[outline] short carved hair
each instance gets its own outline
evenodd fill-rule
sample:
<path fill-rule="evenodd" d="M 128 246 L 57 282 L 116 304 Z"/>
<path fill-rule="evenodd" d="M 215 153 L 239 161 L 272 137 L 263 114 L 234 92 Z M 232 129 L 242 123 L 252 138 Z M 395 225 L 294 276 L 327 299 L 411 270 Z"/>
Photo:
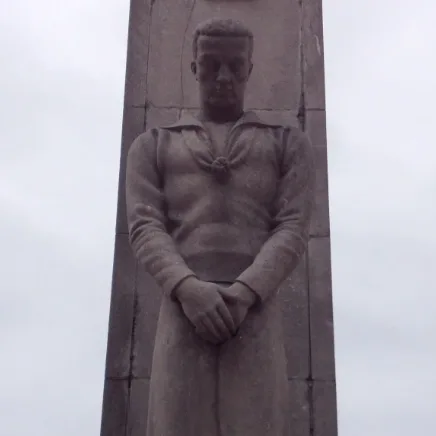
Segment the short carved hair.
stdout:
<path fill-rule="evenodd" d="M 251 58 L 253 51 L 253 34 L 251 30 L 241 22 L 233 19 L 227 19 L 213 18 L 199 24 L 196 28 L 193 35 L 193 55 L 195 60 L 197 56 L 198 47 L 197 43 L 200 36 L 226 36 L 247 37 L 249 40 L 249 57 Z"/>

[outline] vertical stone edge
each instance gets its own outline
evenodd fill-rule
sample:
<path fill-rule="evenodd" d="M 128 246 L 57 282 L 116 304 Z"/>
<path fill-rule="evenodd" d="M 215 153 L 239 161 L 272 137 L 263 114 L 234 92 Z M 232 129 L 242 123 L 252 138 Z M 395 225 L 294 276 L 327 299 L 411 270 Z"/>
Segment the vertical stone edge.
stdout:
<path fill-rule="evenodd" d="M 326 116 L 324 110 L 320 111 L 310 110 L 306 112 L 305 122 L 306 131 L 311 141 L 312 145 L 316 175 L 315 190 L 315 198 L 314 207 L 310 230 L 310 236 L 315 237 L 330 236 L 329 198 L 328 179 L 328 162 L 326 138 Z"/>
<path fill-rule="evenodd" d="M 309 287 L 309 295 L 311 356 L 311 375 L 314 380 L 325 380 L 330 381 L 335 380 L 334 337 L 333 326 L 333 312 L 332 293 L 330 239 L 328 236 L 321 238 L 313 238 L 309 241 L 308 254 L 309 263 L 308 267 Z"/>
<path fill-rule="evenodd" d="M 322 0 L 300 0 L 302 5 L 302 39 L 303 61 L 303 90 L 306 110 L 317 109 L 325 109 L 325 90 L 324 67 L 324 54 L 323 33 L 322 10 Z"/>
<path fill-rule="evenodd" d="M 150 42 L 151 16 L 151 11 L 154 0 L 130 0 L 130 7 L 128 31 L 127 52 L 125 83 L 124 106 L 127 107 L 137 106 L 146 107 L 147 79 L 147 73 Z"/>
<path fill-rule="evenodd" d="M 151 0 L 131 0 L 129 14 L 123 117 L 119 175 L 115 250 L 109 324 L 108 342 L 106 360 L 106 376 L 103 397 L 103 407 L 101 427 L 101 436 L 125 436 L 127 429 L 127 419 L 131 380 L 132 337 L 135 319 L 135 293 L 136 263 L 128 239 L 125 197 L 125 176 L 127 152 L 133 140 L 145 130 L 145 115 L 151 11 Z"/>
<path fill-rule="evenodd" d="M 128 234 L 126 211 L 125 182 L 127 154 L 130 146 L 136 137 L 145 131 L 145 108 L 124 107 L 123 116 L 122 135 L 120 159 L 118 189 L 118 203 L 117 208 L 116 231 L 117 234 Z"/>
<path fill-rule="evenodd" d="M 103 407 L 101 427 L 100 436 L 124 436 L 126 432 L 127 420 L 128 396 L 128 380 L 105 380 L 103 402 Z"/>
<path fill-rule="evenodd" d="M 111 296 L 106 359 L 106 378 L 128 378 L 130 371 L 131 335 L 134 313 L 135 275 L 136 263 L 132 253 L 127 235 L 117 235 L 115 239 L 115 249 Z"/>
<path fill-rule="evenodd" d="M 116 226 L 116 233 L 127 233 L 127 224 L 125 206 L 125 168 L 128 149 L 135 138 L 145 130 L 145 114 L 147 87 L 149 44 L 150 37 L 152 0 L 130 0 L 130 6 L 128 30 L 126 67 L 124 97 L 124 109 L 123 114 L 122 137 L 118 190 L 118 202 Z"/>
<path fill-rule="evenodd" d="M 126 436 L 146 436 L 147 432 L 148 407 L 149 395 L 149 379 L 133 379 L 131 385 L 130 392 L 129 407 L 127 417 L 127 431 Z"/>
<path fill-rule="evenodd" d="M 310 421 L 309 391 L 307 382 L 303 380 L 288 380 L 289 396 L 289 427 L 287 436 L 311 436 L 310 431 L 311 426 Z"/>
<path fill-rule="evenodd" d="M 310 349 L 309 326 L 308 299 L 308 285 L 306 271 L 306 263 L 305 258 L 298 266 L 292 275 L 285 281 L 280 290 L 280 295 L 283 307 L 283 324 L 288 376 L 289 379 L 298 379 L 303 380 L 308 378 L 310 371 Z"/>
<path fill-rule="evenodd" d="M 325 110 L 314 110 L 308 109 L 306 112 L 306 130 L 308 134 L 313 145 L 326 147 L 326 114 Z"/>
<path fill-rule="evenodd" d="M 335 382 L 331 381 L 315 381 L 313 385 L 313 419 L 312 423 L 313 429 L 313 436 L 338 436 L 337 410 L 336 389 Z"/>

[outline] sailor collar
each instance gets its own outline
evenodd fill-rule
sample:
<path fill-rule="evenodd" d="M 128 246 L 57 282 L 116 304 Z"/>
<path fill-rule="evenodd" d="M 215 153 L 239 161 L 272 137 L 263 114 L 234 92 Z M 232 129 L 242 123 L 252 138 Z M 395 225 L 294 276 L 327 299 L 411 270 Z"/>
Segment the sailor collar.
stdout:
<path fill-rule="evenodd" d="M 248 125 L 255 125 L 267 127 L 279 127 L 282 125 L 279 123 L 275 123 L 267 122 L 259 117 L 255 112 L 251 111 L 247 111 L 237 120 L 232 129 L 232 130 L 239 126 Z M 204 125 L 198 118 L 193 115 L 189 113 L 184 113 L 178 121 L 172 124 L 164 126 L 161 126 L 161 128 L 171 130 L 181 130 L 185 128 L 194 127 L 205 129 Z"/>

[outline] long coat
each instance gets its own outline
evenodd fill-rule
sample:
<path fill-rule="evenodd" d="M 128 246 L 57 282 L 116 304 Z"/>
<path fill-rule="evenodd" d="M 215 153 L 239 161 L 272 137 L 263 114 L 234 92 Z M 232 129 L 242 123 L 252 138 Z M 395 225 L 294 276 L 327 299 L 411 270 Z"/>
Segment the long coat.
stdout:
<path fill-rule="evenodd" d="M 137 138 L 129 151 L 127 162 L 126 194 L 130 241 L 136 256 L 162 289 L 163 295 L 157 329 L 151 376 L 147 436 L 284 436 L 287 432 L 288 401 L 286 364 L 281 319 L 282 312 L 277 295 L 279 286 L 298 264 L 306 248 L 313 195 L 313 162 L 307 137 L 297 129 L 262 122 L 254 113 L 248 112 L 233 127 L 225 147 L 225 156 L 214 156 L 205 129 L 195 117 L 184 118 L 174 125 L 149 131 Z M 257 303 L 251 308 L 236 337 L 219 346 L 212 345 L 199 338 L 173 295 L 173 291 L 182 280 L 190 276 L 213 282 L 242 282 L 257 295 Z"/>

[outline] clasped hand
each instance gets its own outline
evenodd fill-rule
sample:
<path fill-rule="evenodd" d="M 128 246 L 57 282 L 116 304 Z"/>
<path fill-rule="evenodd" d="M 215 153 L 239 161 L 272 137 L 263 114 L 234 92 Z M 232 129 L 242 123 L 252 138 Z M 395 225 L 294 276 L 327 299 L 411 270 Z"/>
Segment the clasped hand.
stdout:
<path fill-rule="evenodd" d="M 184 280 L 175 291 L 175 296 L 179 301 L 186 316 L 194 326 L 197 334 L 204 339 L 214 344 L 221 344 L 235 335 L 240 325 L 246 317 L 249 309 L 254 303 L 256 298 L 254 293 L 244 284 L 237 282 L 229 287 L 223 287 L 213 283 L 201 281 L 194 277 L 191 277 Z"/>

